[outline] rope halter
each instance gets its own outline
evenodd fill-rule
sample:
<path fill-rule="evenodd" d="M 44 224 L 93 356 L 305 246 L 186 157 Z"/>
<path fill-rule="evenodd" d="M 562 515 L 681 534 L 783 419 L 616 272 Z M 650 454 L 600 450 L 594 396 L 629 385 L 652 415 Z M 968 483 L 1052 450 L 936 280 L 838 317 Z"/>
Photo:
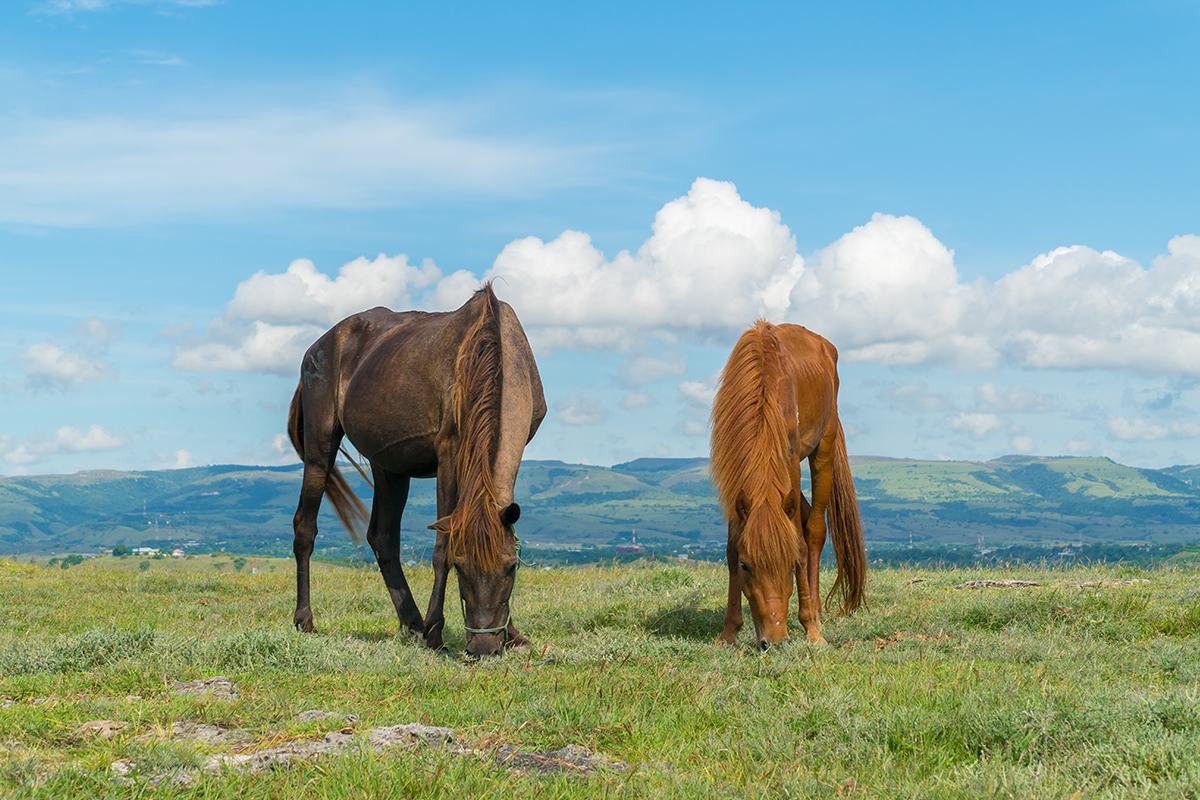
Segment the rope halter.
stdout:
<path fill-rule="evenodd" d="M 460 595 L 460 604 L 462 608 L 464 627 L 465 631 L 470 634 L 485 634 L 498 633 L 506 630 L 511 620 L 512 612 L 512 600 L 510 594 L 508 615 L 502 625 L 490 628 L 473 628 L 467 625 L 467 611 L 464 598 Z M 519 538 L 514 534 L 515 545 L 518 562 L 518 567 L 523 564 L 529 566 L 521 559 L 522 544 Z M 515 576 L 514 581 L 513 591 L 515 591 Z"/>

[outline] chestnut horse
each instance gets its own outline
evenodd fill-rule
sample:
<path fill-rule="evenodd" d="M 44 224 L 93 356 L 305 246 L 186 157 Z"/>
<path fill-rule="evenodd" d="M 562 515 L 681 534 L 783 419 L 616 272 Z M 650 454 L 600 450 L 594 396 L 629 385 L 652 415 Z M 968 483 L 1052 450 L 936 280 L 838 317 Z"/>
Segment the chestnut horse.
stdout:
<path fill-rule="evenodd" d="M 509 605 L 519 559 L 513 525 L 521 515 L 513 491 L 524 446 L 535 434 L 547 410 L 534 357 L 515 312 L 497 299 L 489 282 L 453 313 L 396 312 L 380 307 L 348 317 L 317 340 L 305 354 L 288 421 L 288 433 L 304 464 L 303 484 L 294 521 L 297 580 L 296 627 L 314 631 L 309 588 L 309 571 L 322 495 L 327 496 L 354 539 L 367 511 L 335 464 L 344 436 L 369 463 L 375 489 L 366 533 L 400 622 L 433 649 L 443 648 L 444 598 L 449 568 L 457 569 L 469 655 L 495 654 L 505 647 L 528 645 L 513 623 Z M 436 477 L 437 511 L 433 592 L 423 619 L 404 577 L 400 545 L 402 514 L 412 478 Z"/>
<path fill-rule="evenodd" d="M 760 320 L 740 337 L 722 373 L 712 409 L 710 474 L 728 523 L 728 597 L 724 628 L 716 643 L 732 645 L 742 625 L 741 594 L 748 598 L 759 649 L 788 640 L 787 620 L 793 575 L 797 586 L 800 620 L 810 642 L 821 643 L 819 559 L 829 525 L 839 573 L 829 595 L 840 592 L 843 614 L 863 604 L 866 564 L 862 528 L 842 429 L 837 413 L 837 351 L 830 342 L 798 325 L 776 325 Z M 801 492 L 801 461 L 807 457 L 811 473 L 811 508 Z"/>

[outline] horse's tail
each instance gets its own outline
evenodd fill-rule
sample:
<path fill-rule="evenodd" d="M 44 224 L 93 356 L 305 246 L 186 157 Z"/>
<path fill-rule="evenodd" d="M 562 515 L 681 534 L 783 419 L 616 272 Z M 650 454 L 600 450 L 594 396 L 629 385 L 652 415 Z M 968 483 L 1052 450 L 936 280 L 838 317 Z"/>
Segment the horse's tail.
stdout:
<path fill-rule="evenodd" d="M 865 604 L 865 588 L 867 565 L 862 525 L 842 427 L 836 415 L 832 423 L 836 425 L 833 453 L 833 470 L 832 489 L 827 510 L 828 526 L 832 533 L 832 542 L 837 562 L 838 574 L 827 598 L 828 603 L 836 593 L 840 593 L 842 603 L 841 614 L 848 614 Z"/>
<path fill-rule="evenodd" d="M 325 486 L 325 494 L 332 504 L 335 512 L 342 524 L 346 528 L 355 544 L 359 544 L 361 527 L 369 521 L 369 511 L 351 488 L 334 461 Z M 305 460 L 304 441 L 304 418 L 301 392 L 302 388 L 299 383 L 289 410 L 287 430 L 290 439 L 301 460 Z M 342 446 L 341 451 L 351 462 L 370 486 L 370 481 L 360 465 L 351 458 Z"/>

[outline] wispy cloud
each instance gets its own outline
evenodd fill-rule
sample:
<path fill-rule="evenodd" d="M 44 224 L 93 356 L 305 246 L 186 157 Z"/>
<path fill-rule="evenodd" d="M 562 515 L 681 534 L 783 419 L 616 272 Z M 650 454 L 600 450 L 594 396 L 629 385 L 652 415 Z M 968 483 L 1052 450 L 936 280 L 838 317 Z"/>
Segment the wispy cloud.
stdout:
<path fill-rule="evenodd" d="M 29 13 L 48 15 L 66 15 L 104 11 L 122 5 L 158 6 L 182 8 L 201 8 L 223 4 L 224 0 L 45 0 L 34 5 Z"/>
<path fill-rule="evenodd" d="M 291 107 L 231 111 L 229 105 L 184 116 L 154 113 L 27 117 L 6 122 L 0 133 L 0 221 L 59 226 L 129 224 L 185 216 L 217 219 L 280 208 L 369 208 L 393 206 L 450 194 L 514 195 L 593 180 L 595 147 L 558 144 L 533 134 L 522 137 L 473 132 L 464 117 L 383 101 L 334 102 L 324 107 L 311 101 Z M 174 63 L 171 55 L 155 63 Z"/>
<path fill-rule="evenodd" d="M 608 416 L 610 411 L 598 400 L 581 394 L 576 396 L 559 398 L 554 402 L 555 416 L 558 421 L 566 425 L 573 426 L 592 425 L 602 423 Z"/>
<path fill-rule="evenodd" d="M 185 66 L 187 62 L 178 56 L 155 51 L 135 50 L 130 52 L 138 59 L 139 63 L 151 65 L 168 66 Z"/>

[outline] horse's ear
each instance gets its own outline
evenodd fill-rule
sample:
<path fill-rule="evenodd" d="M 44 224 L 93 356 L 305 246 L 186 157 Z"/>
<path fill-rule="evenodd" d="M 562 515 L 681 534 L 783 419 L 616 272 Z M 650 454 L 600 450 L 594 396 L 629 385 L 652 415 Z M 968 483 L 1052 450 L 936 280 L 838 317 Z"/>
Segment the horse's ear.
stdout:
<path fill-rule="evenodd" d="M 514 501 L 500 512 L 500 518 L 503 525 L 510 527 L 519 520 L 521 512 L 520 506 Z"/>
<path fill-rule="evenodd" d="M 735 502 L 735 511 L 739 519 L 744 522 L 748 517 L 750 512 L 750 505 L 744 491 L 740 491 Z"/>
<path fill-rule="evenodd" d="M 783 510 L 786 516 L 790 519 L 795 515 L 798 503 L 795 489 L 792 489 L 785 498 L 783 504 Z"/>
<path fill-rule="evenodd" d="M 427 528 L 434 530 L 440 533 L 449 533 L 450 529 L 450 521 L 449 517 L 442 517 L 432 524 L 428 525 Z"/>

